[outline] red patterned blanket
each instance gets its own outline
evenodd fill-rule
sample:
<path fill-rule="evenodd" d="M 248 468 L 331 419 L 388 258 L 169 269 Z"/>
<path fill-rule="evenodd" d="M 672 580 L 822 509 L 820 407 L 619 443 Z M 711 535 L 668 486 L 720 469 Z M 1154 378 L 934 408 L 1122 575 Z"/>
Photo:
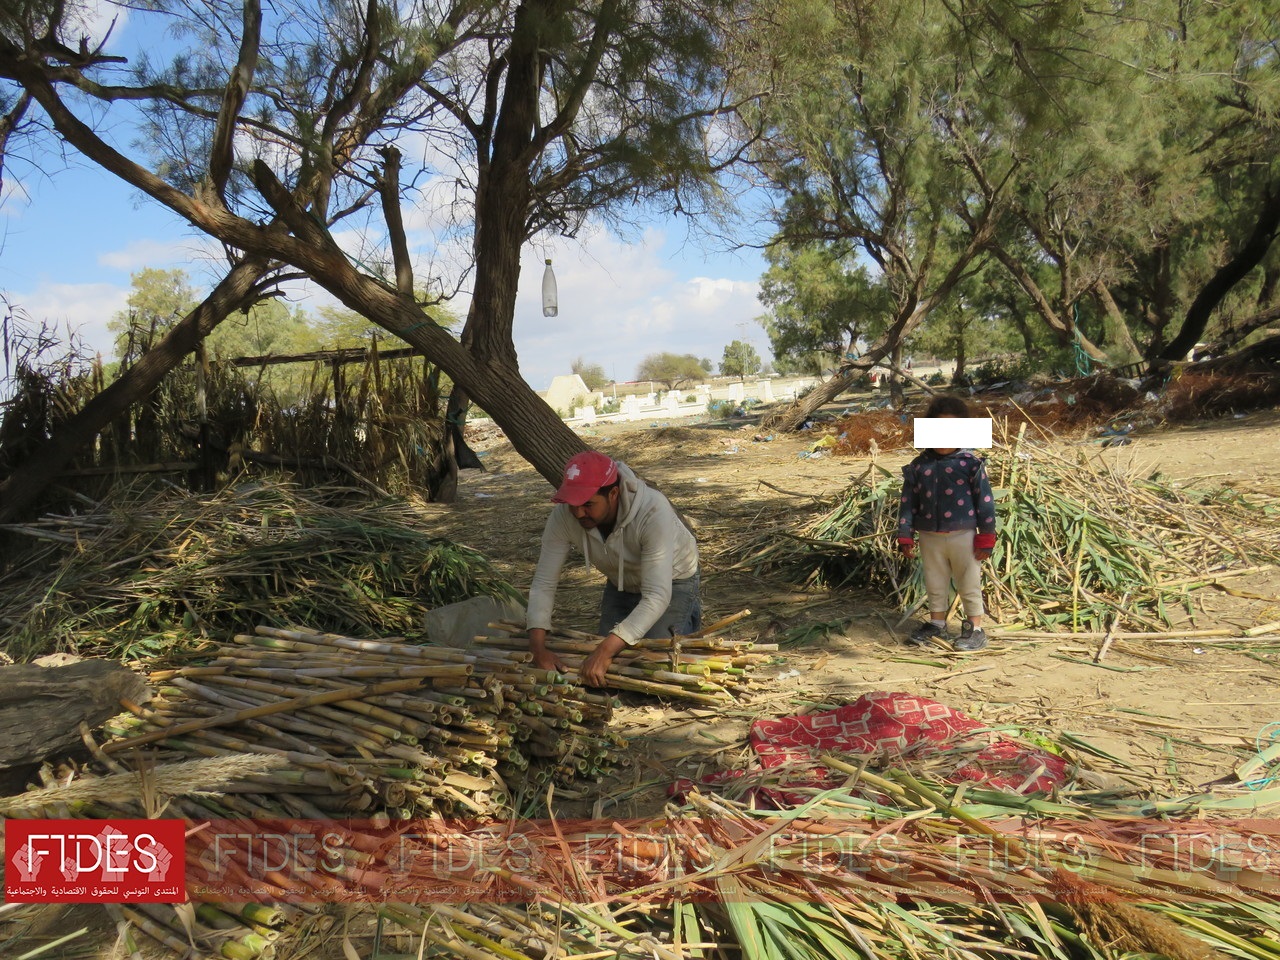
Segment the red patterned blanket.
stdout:
<path fill-rule="evenodd" d="M 874 692 L 835 709 L 813 714 L 758 720 L 753 725 L 749 739 L 763 769 L 791 766 L 795 771 L 779 789 L 759 788 L 758 797 L 783 807 L 803 802 L 807 797 L 785 791 L 786 785 L 825 789 L 837 786 L 848 776 L 822 767 L 815 759 L 823 753 L 867 758 L 872 766 L 909 765 L 911 761 L 955 759 L 944 775 L 950 783 L 971 782 L 995 789 L 1025 793 L 1047 793 L 1071 779 L 1067 761 L 1042 749 L 993 733 L 987 725 L 932 699 L 898 692 Z M 748 771 L 728 771 L 710 776 L 703 782 L 710 785 L 741 776 Z M 690 783 L 677 784 L 674 792 L 685 792 Z"/>

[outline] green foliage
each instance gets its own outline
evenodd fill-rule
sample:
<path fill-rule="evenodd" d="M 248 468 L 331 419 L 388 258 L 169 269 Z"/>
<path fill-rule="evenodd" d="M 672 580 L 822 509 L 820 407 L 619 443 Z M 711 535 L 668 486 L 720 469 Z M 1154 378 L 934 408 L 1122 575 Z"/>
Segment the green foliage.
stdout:
<path fill-rule="evenodd" d="M 1024 355 L 1007 355 L 986 359 L 968 374 L 968 379 L 976 385 L 988 385 L 1001 382 L 1024 381 L 1038 371 L 1032 361 Z"/>
<path fill-rule="evenodd" d="M 145 268 L 131 276 L 132 291 L 127 301 L 127 310 L 115 314 L 108 322 L 108 328 L 115 336 L 115 354 L 117 359 L 127 365 L 135 361 L 165 335 L 196 306 L 197 298 L 185 271 L 178 269 L 166 270 Z"/>
<path fill-rule="evenodd" d="M 681 385 L 704 378 L 708 372 L 700 359 L 691 354 L 678 355 L 673 353 L 665 352 L 650 354 L 644 358 L 638 368 L 636 380 L 650 380 L 662 383 L 669 390 L 677 390 Z"/>
<path fill-rule="evenodd" d="M 833 361 L 831 354 L 815 351 L 811 352 L 775 357 L 774 364 L 777 373 L 786 376 L 819 376 L 832 365 Z"/>
<path fill-rule="evenodd" d="M 882 332 L 891 316 L 892 306 L 887 287 L 837 244 L 796 246 L 780 242 L 765 251 L 770 265 L 761 279 L 760 301 L 770 310 L 760 321 L 768 333 L 775 362 L 787 372 L 819 373 L 823 367 L 838 363 L 859 336 L 875 336 Z"/>
<path fill-rule="evenodd" d="M 319 341 L 311 317 L 298 306 L 291 310 L 282 302 L 274 299 L 257 304 L 244 313 L 233 313 L 218 325 L 207 338 L 206 347 L 211 357 L 226 360 L 236 358 L 296 354 L 316 349 Z"/>
<path fill-rule="evenodd" d="M 728 419 L 739 409 L 739 405 L 734 401 L 726 399 L 710 401 L 707 406 L 707 414 L 710 419 Z"/>
<path fill-rule="evenodd" d="M 743 380 L 747 377 L 757 375 L 761 368 L 761 360 L 753 345 L 740 340 L 734 340 L 724 348 L 722 360 L 720 366 L 720 372 L 722 376 L 736 376 Z"/>
<path fill-rule="evenodd" d="M 578 357 L 571 363 L 571 372 L 579 376 L 590 391 L 600 391 L 610 383 L 602 365 L 598 364 L 588 364 L 582 357 Z"/>
<path fill-rule="evenodd" d="M 319 321 L 312 321 L 314 349 L 367 348 L 373 345 L 375 341 L 384 349 L 394 349 L 404 347 L 404 343 L 379 326 L 358 313 L 347 308 L 326 305 L 319 308 Z M 460 326 L 460 321 L 456 314 L 444 305 L 436 304 L 423 308 L 424 315 L 433 323 L 445 329 L 452 330 Z"/>
<path fill-rule="evenodd" d="M 1126 8 L 1089 5 L 1079 0 L 1029 7 L 986 5 L 980 16 L 937 0 L 839 4 L 815 0 L 783 0 L 769 20 L 752 23 L 751 42 L 771 53 L 754 61 L 778 78 L 764 117 L 774 135 L 758 154 L 780 193 L 777 242 L 761 288 L 775 357 L 835 347 L 852 332 L 825 309 L 840 302 L 832 283 L 850 265 L 870 269 L 902 334 L 930 342 L 929 352 L 960 357 L 1004 351 L 1015 335 L 1032 354 L 1074 344 L 1077 327 L 1092 351 L 1118 360 L 1159 349 L 1191 314 L 1197 298 L 1270 215 L 1266 200 L 1280 189 L 1280 60 L 1274 53 L 1275 21 L 1234 4 L 1187 6 L 1158 0 L 1134 18 Z M 1209 333 L 1228 327 L 1236 341 L 1252 328 L 1247 319 L 1280 306 L 1280 250 L 1270 249 L 1259 267 L 1226 284 Z M 970 327 L 972 309 L 996 328 Z M 963 304 L 966 313 L 946 312 L 949 298 Z"/>

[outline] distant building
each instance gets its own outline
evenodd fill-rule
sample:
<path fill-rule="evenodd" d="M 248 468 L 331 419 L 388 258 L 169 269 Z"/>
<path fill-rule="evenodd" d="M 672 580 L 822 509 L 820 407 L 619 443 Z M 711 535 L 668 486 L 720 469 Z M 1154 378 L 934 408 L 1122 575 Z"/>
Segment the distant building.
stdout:
<path fill-rule="evenodd" d="M 588 389 L 580 375 L 576 374 L 556 376 L 548 389 L 542 396 L 553 410 L 558 410 L 568 413 L 574 405 L 585 403 L 600 404 L 601 395 Z"/>

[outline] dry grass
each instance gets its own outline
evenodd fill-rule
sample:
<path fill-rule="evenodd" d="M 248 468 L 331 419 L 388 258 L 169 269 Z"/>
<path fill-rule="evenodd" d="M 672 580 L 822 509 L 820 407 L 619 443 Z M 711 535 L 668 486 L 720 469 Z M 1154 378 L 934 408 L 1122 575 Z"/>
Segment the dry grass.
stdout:
<path fill-rule="evenodd" d="M 176 492 L 121 494 L 112 508 L 74 517 L 51 517 L 23 528 L 25 535 L 54 544 L 14 560 L 0 579 L 0 647 L 20 661 L 56 650 L 130 658 L 167 656 L 181 647 L 228 635 L 255 623 L 308 623 L 327 630 L 372 635 L 418 633 L 427 609 L 474 596 L 516 597 L 515 589 L 476 550 L 433 535 L 412 503 L 403 500 L 369 501 L 365 493 L 344 488 L 300 489 L 289 485 L 246 483 L 206 497 Z"/>

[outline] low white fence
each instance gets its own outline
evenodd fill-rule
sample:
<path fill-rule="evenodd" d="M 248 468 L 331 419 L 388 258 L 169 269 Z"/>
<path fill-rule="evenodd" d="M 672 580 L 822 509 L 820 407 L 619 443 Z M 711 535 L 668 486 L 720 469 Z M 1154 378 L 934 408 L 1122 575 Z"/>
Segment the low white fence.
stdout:
<path fill-rule="evenodd" d="M 749 399 L 768 404 L 780 400 L 790 401 L 816 382 L 811 378 L 782 380 L 767 379 L 749 382 L 735 382 L 717 385 L 703 384 L 684 390 L 671 391 L 661 397 L 656 393 L 618 397 L 620 409 L 613 413 L 600 413 L 594 405 L 575 407 L 565 422 L 572 426 L 604 422 L 622 422 L 646 420 L 683 418 L 706 414 L 710 403 L 721 399 L 740 404 Z"/>

